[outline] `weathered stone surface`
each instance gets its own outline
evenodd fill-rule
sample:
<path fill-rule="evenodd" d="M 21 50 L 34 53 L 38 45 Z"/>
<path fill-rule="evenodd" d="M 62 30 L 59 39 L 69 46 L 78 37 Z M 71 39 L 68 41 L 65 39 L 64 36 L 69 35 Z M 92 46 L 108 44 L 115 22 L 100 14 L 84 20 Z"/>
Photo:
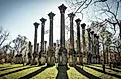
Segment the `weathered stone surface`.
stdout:
<path fill-rule="evenodd" d="M 59 50 L 58 55 L 58 60 L 59 64 L 57 65 L 67 65 L 67 60 L 68 62 L 67 57 L 67 49 L 61 47 Z"/>
<path fill-rule="evenodd" d="M 27 60 L 27 65 L 31 64 L 32 62 L 32 46 L 30 40 L 28 46 L 28 47 Z"/>
<path fill-rule="evenodd" d="M 91 40 L 90 33 L 91 29 L 89 28 L 87 29 L 88 35 L 88 44 L 87 57 L 87 63 L 90 64 L 91 62 Z"/>
<path fill-rule="evenodd" d="M 61 20 L 60 23 L 61 21 L 60 26 L 61 29 L 60 34 L 60 48 L 58 54 L 59 58 L 58 56 L 58 62 L 59 64 L 57 65 L 63 65 L 67 66 L 67 49 L 65 47 L 65 10 L 68 8 L 63 4 L 58 7 L 60 11 L 61 16 Z"/>
<path fill-rule="evenodd" d="M 82 51 L 83 63 L 87 63 L 87 58 L 86 49 L 85 36 L 85 28 L 86 24 L 84 22 L 82 25 L 81 23 L 82 31 L 82 44 L 83 42 L 82 46 L 83 50 Z"/>
<path fill-rule="evenodd" d="M 76 50 L 77 54 L 77 64 L 81 65 L 80 64 L 82 63 L 82 59 L 81 48 L 81 44 L 80 40 L 81 42 L 80 37 L 80 24 L 81 20 L 79 18 L 75 20 L 75 21 L 77 25 L 77 43 L 76 41 L 77 45 L 77 52 Z"/>
<path fill-rule="evenodd" d="M 49 48 L 47 56 L 48 56 L 47 63 L 48 66 L 52 66 L 55 65 L 55 51 L 53 45 L 53 19 L 55 15 L 55 14 L 51 12 L 48 14 L 50 21 L 50 27 L 49 40 Z"/>
<path fill-rule="evenodd" d="M 46 62 L 46 54 L 44 50 L 44 30 L 46 19 L 42 18 L 40 19 L 41 23 L 41 48 L 39 53 L 39 57 L 38 62 L 39 60 L 39 65 L 44 65 Z"/>
<path fill-rule="evenodd" d="M 37 46 L 37 31 L 39 24 L 40 23 L 35 22 L 33 25 L 35 26 L 35 30 L 34 41 L 34 51 L 33 56 L 32 65 L 37 65 L 38 62 L 37 57 L 38 59 Z"/>
<path fill-rule="evenodd" d="M 76 53 L 74 47 L 74 36 L 73 25 L 73 21 L 75 14 L 74 13 L 71 13 L 67 15 L 70 17 L 70 52 L 73 53 L 69 55 L 72 55 L 72 61 L 73 62 L 69 62 L 69 64 L 70 66 L 75 66 L 76 64 Z M 72 65 L 70 64 L 72 63 Z"/>

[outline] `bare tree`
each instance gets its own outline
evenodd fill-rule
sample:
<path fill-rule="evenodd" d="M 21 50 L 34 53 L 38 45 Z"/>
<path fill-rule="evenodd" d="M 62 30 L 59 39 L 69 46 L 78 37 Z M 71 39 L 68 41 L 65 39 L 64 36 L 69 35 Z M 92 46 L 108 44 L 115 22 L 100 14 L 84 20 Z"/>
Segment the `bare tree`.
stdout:
<path fill-rule="evenodd" d="M 12 39 L 13 48 L 18 52 L 16 53 L 22 54 L 23 50 L 26 48 L 27 44 L 27 38 L 24 36 L 18 35 L 18 37 L 16 37 L 13 41 Z"/>
<path fill-rule="evenodd" d="M 0 28 L 0 48 L 2 48 L 3 44 L 7 39 L 9 35 L 9 32 L 5 30 L 1 27 Z"/>

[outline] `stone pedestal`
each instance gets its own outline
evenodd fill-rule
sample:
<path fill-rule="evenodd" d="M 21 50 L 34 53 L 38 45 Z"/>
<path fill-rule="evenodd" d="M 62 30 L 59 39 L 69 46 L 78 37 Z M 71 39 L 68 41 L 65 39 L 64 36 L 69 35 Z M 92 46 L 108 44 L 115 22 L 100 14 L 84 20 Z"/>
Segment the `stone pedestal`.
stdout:
<path fill-rule="evenodd" d="M 67 49 L 65 47 L 65 10 L 68 8 L 63 4 L 58 7 L 60 11 L 61 16 L 61 20 L 60 23 L 61 21 L 60 26 L 60 30 L 61 28 L 60 33 L 60 47 L 58 55 L 59 55 L 59 60 L 58 58 L 59 62 L 58 60 L 58 65 L 63 65 L 67 66 Z"/>
<path fill-rule="evenodd" d="M 61 66 L 66 66 L 67 64 L 68 59 L 67 58 L 67 49 L 63 48 L 60 48 L 58 54 L 58 65 Z"/>

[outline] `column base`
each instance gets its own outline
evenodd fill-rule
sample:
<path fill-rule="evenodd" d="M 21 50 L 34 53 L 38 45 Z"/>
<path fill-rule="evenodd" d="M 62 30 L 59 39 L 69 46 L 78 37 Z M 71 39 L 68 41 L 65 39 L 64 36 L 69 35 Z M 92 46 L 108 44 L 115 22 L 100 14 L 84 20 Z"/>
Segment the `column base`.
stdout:
<path fill-rule="evenodd" d="M 69 66 L 76 66 L 76 53 L 74 49 L 70 49 L 69 54 L 70 54 L 69 59 Z"/>
<path fill-rule="evenodd" d="M 47 66 L 54 66 L 55 64 L 55 52 L 53 50 L 49 49 L 48 54 L 47 62 Z"/>
<path fill-rule="evenodd" d="M 59 50 L 59 54 L 58 52 L 59 56 L 58 66 L 59 65 L 62 66 L 60 65 L 66 66 L 67 64 L 67 49 L 66 48 L 62 48 L 62 46 Z"/>
<path fill-rule="evenodd" d="M 34 58 L 32 61 L 31 65 L 37 65 L 38 63 L 38 58 Z"/>

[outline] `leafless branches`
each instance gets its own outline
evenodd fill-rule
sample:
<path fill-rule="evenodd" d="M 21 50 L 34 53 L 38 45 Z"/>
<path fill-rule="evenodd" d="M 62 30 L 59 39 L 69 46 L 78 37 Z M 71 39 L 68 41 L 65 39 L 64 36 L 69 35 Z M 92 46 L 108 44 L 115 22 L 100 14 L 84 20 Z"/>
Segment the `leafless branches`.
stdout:
<path fill-rule="evenodd" d="M 9 32 L 8 32 L 1 27 L 0 30 L 0 47 L 1 47 L 8 37 L 9 36 Z"/>

